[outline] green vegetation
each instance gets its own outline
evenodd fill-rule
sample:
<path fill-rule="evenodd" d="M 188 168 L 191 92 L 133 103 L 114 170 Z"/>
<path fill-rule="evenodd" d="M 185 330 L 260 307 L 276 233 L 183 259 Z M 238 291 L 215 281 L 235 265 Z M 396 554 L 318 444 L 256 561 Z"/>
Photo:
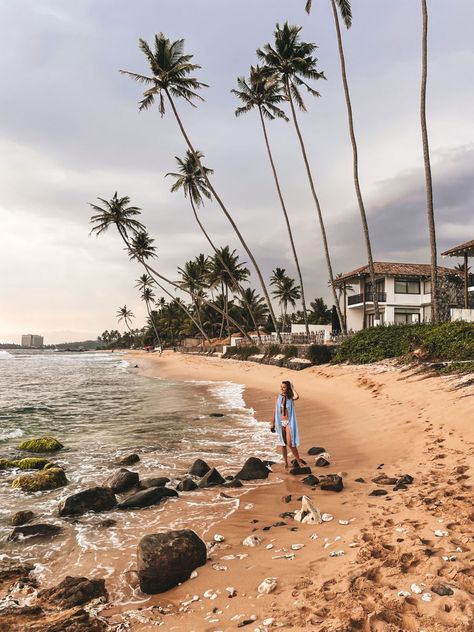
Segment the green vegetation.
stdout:
<path fill-rule="evenodd" d="M 32 470 L 30 469 L 41 470 L 47 467 L 50 463 L 47 459 L 32 457 L 28 458 L 13 460 L 6 459 L 4 458 L 0 458 L 0 469 L 18 468 L 22 470 Z"/>
<path fill-rule="evenodd" d="M 37 453 L 54 452 L 59 450 L 64 447 L 59 441 L 52 437 L 42 437 L 40 438 L 27 440 L 22 442 L 19 446 L 19 449 L 24 450 L 31 452 Z"/>
<path fill-rule="evenodd" d="M 444 375 L 455 374 L 465 374 L 474 373 L 474 359 L 473 361 L 461 362 L 452 362 L 448 364 L 439 370 L 439 373 Z"/>
<path fill-rule="evenodd" d="M 257 346 L 243 346 L 237 347 L 228 347 L 223 357 L 227 359 L 231 358 L 241 360 L 245 360 L 251 356 L 259 353 L 259 350 Z"/>
<path fill-rule="evenodd" d="M 308 349 L 307 357 L 311 362 L 314 365 L 326 364 L 330 362 L 334 353 L 334 347 L 329 347 L 325 345 L 321 345 L 313 344 Z"/>
<path fill-rule="evenodd" d="M 434 324 L 399 325 L 384 326 L 366 329 L 345 340 L 337 350 L 333 358 L 333 362 L 347 362 L 357 364 L 364 364 L 401 356 L 409 354 L 415 357 L 431 360 L 470 360 L 474 358 L 474 324 L 462 322 L 451 322 L 438 325 Z M 414 355 L 415 349 L 419 352 Z"/>
<path fill-rule="evenodd" d="M 12 483 L 12 488 L 28 492 L 33 492 L 51 490 L 67 485 L 68 483 L 64 470 L 56 467 L 57 468 L 50 468 L 34 474 L 26 475 L 22 475 L 16 478 Z"/>

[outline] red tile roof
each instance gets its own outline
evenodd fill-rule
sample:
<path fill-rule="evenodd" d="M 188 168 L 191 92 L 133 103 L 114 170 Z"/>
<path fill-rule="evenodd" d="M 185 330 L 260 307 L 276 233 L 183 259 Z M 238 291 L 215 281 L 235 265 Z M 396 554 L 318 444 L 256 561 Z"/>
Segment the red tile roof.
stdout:
<path fill-rule="evenodd" d="M 431 277 L 431 266 L 427 264 L 397 263 L 385 262 L 374 262 L 374 267 L 376 275 L 385 276 L 412 276 Z M 335 279 L 335 284 L 338 285 L 344 281 L 356 279 L 361 276 L 366 276 L 370 275 L 368 263 L 364 266 L 343 274 Z M 456 273 L 455 269 L 438 266 L 438 274 L 441 275 Z"/>
<path fill-rule="evenodd" d="M 464 256 L 466 250 L 469 257 L 474 256 L 474 240 L 469 241 L 454 247 L 442 253 L 441 252 L 442 256 Z"/>

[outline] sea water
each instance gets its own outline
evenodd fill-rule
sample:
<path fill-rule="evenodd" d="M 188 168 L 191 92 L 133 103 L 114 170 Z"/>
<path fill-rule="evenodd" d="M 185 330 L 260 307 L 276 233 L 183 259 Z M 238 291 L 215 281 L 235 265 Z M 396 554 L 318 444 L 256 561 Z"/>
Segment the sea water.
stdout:
<path fill-rule="evenodd" d="M 58 517 L 58 502 L 75 492 L 104 483 L 118 469 L 117 460 L 131 453 L 139 453 L 140 461 L 129 469 L 139 472 L 140 477 L 167 476 L 172 481 L 167 485 L 174 488 L 198 456 L 225 475 L 235 474 L 247 457 L 276 458 L 276 448 L 268 443 L 268 427 L 256 421 L 253 411 L 245 405 L 242 386 L 228 382 L 177 381 L 142 376 L 127 356 L 106 352 L 77 353 L 37 351 L 14 351 L 0 354 L 0 457 L 15 458 L 29 455 L 17 448 L 22 440 L 47 435 L 56 437 L 66 447 L 48 458 L 65 469 L 69 484 L 61 489 L 30 494 L 11 488 L 11 481 L 22 472 L 0 469 L 0 558 L 27 560 L 36 564 L 35 572 L 42 583 L 53 584 L 59 576 L 83 574 L 109 579 L 109 591 L 115 601 L 126 603 L 141 600 L 133 576 L 136 565 L 136 545 L 143 535 L 172 528 L 192 528 L 204 539 L 214 523 L 234 511 L 248 488 L 228 490 L 233 498 L 223 499 L 218 488 L 185 493 L 158 506 L 138 510 L 88 514 L 71 520 Z M 18 510 L 33 510 L 36 522 L 59 524 L 63 529 L 61 535 L 46 540 L 28 539 L 8 543 L 10 517 Z M 112 526 L 103 527 L 105 517 L 116 522 Z M 210 413 L 221 413 L 223 417 L 213 417 Z"/>

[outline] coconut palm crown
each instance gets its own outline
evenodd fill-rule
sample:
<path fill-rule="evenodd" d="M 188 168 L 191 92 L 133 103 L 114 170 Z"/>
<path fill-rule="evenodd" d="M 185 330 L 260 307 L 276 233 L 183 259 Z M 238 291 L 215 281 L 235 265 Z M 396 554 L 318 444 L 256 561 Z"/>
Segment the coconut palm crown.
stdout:
<path fill-rule="evenodd" d="M 210 200 L 211 194 L 206 179 L 202 172 L 207 175 L 213 173 L 213 170 L 204 166 L 201 166 L 199 162 L 204 156 L 198 149 L 194 155 L 188 148 L 183 159 L 175 157 L 178 164 L 178 172 L 171 172 L 166 174 L 166 177 L 171 176 L 175 178 L 175 182 L 171 188 L 171 193 L 183 189 L 185 197 L 189 197 L 198 207 L 203 203 L 203 196 Z"/>
<path fill-rule="evenodd" d="M 116 191 L 110 201 L 102 198 L 96 198 L 104 205 L 102 206 L 90 203 L 91 208 L 95 211 L 90 220 L 93 225 L 91 232 L 98 236 L 104 232 L 113 225 L 127 237 L 130 232 L 134 234 L 144 229 L 144 225 L 135 218 L 141 213 L 140 207 L 130 206 L 130 198 L 126 196 L 119 198 Z"/>
<path fill-rule="evenodd" d="M 193 99 L 205 100 L 196 91 L 208 85 L 199 81 L 195 78 L 188 75 L 202 67 L 191 62 L 193 55 L 184 53 L 184 39 L 172 41 L 160 32 L 154 36 L 154 49 L 143 39 L 139 38 L 139 47 L 144 54 L 148 62 L 151 75 L 145 75 L 121 69 L 120 72 L 149 87 L 144 92 L 139 107 L 140 111 L 148 109 L 155 103 L 155 97 L 159 100 L 158 104 L 160 115 L 165 116 L 165 104 L 164 95 L 183 98 L 190 104 L 194 106 Z"/>
<path fill-rule="evenodd" d="M 313 96 L 321 96 L 318 92 L 309 85 L 308 80 L 325 79 L 324 73 L 317 70 L 317 58 L 312 56 L 317 47 L 314 43 L 300 41 L 300 32 L 303 28 L 285 23 L 282 28 L 278 23 L 274 32 L 274 45 L 267 43 L 261 49 L 257 49 L 257 56 L 261 59 L 268 74 L 280 80 L 283 84 L 288 97 L 292 97 L 301 110 L 307 111 L 300 90 L 302 86 Z"/>
<path fill-rule="evenodd" d="M 279 81 L 275 81 L 268 77 L 266 70 L 258 66 L 251 66 L 249 78 L 241 77 L 237 77 L 237 83 L 238 89 L 232 89 L 231 93 L 238 97 L 244 104 L 235 110 L 235 115 L 239 116 L 250 111 L 255 107 L 260 109 L 263 116 L 271 120 L 277 118 L 281 118 L 288 122 L 288 119 L 284 112 L 278 105 L 287 99 L 282 91 L 282 86 Z"/>
<path fill-rule="evenodd" d="M 127 245 L 128 255 L 131 260 L 137 260 L 141 262 L 157 256 L 156 252 L 156 248 L 153 244 L 155 240 L 144 230 L 134 234 Z"/>
<path fill-rule="evenodd" d="M 352 15 L 351 4 L 349 0 L 330 0 L 334 1 L 345 24 L 346 28 L 350 28 L 352 24 Z M 312 0 L 307 0 L 305 7 L 306 12 L 309 14 L 311 10 L 312 4 Z"/>

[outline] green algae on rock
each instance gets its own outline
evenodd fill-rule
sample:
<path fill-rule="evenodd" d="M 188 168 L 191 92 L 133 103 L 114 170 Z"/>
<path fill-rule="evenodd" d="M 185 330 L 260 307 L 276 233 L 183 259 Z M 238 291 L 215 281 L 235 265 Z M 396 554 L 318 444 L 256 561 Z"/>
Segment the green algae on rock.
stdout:
<path fill-rule="evenodd" d="M 32 439 L 24 441 L 19 445 L 19 449 L 25 450 L 27 451 L 36 453 L 53 452 L 57 451 L 64 447 L 59 441 L 52 437 L 45 436 L 47 437 L 41 437 L 36 439 Z"/>
<path fill-rule="evenodd" d="M 52 465 L 48 459 L 36 457 L 28 457 L 30 458 L 17 459 L 9 460 L 11 459 L 0 458 L 0 469 L 12 469 L 17 468 L 23 470 L 41 470 L 46 468 Z"/>
<path fill-rule="evenodd" d="M 69 481 L 66 477 L 64 470 L 60 468 L 51 468 L 49 469 L 40 471 L 34 474 L 22 475 L 16 478 L 12 483 L 12 488 L 19 489 L 23 491 L 30 492 L 45 491 L 55 489 L 67 485 Z"/>

